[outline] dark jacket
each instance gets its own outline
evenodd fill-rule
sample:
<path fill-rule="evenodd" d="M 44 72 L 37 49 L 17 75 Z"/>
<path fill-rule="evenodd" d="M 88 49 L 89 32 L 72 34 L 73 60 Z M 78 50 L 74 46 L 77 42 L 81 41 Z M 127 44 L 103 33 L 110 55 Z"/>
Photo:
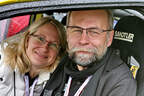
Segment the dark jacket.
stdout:
<path fill-rule="evenodd" d="M 132 75 L 129 69 L 125 63 L 120 59 L 119 55 L 117 55 L 115 51 L 113 51 L 109 53 L 110 55 L 105 59 L 108 59 L 107 63 L 105 64 L 94 73 L 93 76 L 86 86 L 82 92 L 81 96 L 136 96 L 136 81 L 134 80 Z M 46 87 L 44 91 L 44 94 L 40 96 L 62 96 L 61 93 L 63 88 L 60 88 L 63 81 L 67 80 L 68 77 L 64 74 L 64 66 L 66 57 L 65 57 L 55 71 L 51 78 L 47 83 Z"/>

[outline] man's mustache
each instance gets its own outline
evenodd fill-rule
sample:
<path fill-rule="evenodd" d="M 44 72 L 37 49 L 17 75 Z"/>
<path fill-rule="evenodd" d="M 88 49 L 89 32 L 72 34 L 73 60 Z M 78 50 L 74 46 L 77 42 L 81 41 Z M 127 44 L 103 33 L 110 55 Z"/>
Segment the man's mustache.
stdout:
<path fill-rule="evenodd" d="M 78 51 L 85 51 L 95 53 L 97 52 L 97 49 L 95 48 L 82 48 L 74 47 L 76 48 L 71 48 L 73 49 L 69 50 L 71 54 L 72 53 Z"/>

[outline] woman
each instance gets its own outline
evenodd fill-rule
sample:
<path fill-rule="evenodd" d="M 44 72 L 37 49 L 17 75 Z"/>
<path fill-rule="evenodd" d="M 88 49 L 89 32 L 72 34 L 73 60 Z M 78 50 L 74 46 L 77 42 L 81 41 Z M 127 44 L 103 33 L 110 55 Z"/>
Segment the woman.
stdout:
<path fill-rule="evenodd" d="M 65 52 L 66 44 L 66 40 L 64 27 L 57 21 L 50 17 L 44 17 L 38 21 L 33 23 L 28 29 L 27 31 L 16 37 L 21 37 L 16 41 L 10 41 L 8 38 L 2 45 L 2 54 L 4 54 L 0 63 L 0 95 L 3 96 L 39 96 L 41 93 L 44 87 L 46 82 L 50 77 L 50 73 L 52 73 L 57 66 L 59 61 L 59 60 Z"/>

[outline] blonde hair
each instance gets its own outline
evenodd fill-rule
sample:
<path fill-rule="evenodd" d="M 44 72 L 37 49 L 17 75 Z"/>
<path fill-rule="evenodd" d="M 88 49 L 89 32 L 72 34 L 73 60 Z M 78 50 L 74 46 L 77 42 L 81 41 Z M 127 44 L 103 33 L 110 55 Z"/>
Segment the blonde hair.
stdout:
<path fill-rule="evenodd" d="M 56 67 L 59 61 L 60 57 L 62 57 L 64 55 L 66 48 L 66 36 L 65 32 L 66 33 L 64 28 L 63 25 L 56 20 L 51 17 L 44 17 L 39 20 L 35 22 L 31 25 L 30 26 L 27 31 L 26 31 L 23 33 L 19 34 L 19 36 L 16 36 L 21 38 L 17 38 L 19 39 L 13 42 L 9 42 L 9 39 L 5 40 L 4 42 L 8 43 L 7 44 L 6 48 L 5 46 L 4 48 L 4 43 L 2 44 L 3 48 L 2 46 L 4 53 L 4 62 L 10 66 L 14 71 L 15 67 L 19 67 L 18 68 L 20 72 L 21 73 L 25 73 L 30 71 L 31 64 L 29 59 L 26 53 L 26 49 L 28 37 L 29 35 L 35 33 L 38 29 L 40 27 L 46 24 L 50 24 L 49 23 L 53 25 L 57 28 L 59 37 L 60 39 L 60 46 L 59 53 L 57 57 L 57 59 L 54 64 L 52 64 L 46 68 L 42 69 L 45 70 L 53 71 Z"/>

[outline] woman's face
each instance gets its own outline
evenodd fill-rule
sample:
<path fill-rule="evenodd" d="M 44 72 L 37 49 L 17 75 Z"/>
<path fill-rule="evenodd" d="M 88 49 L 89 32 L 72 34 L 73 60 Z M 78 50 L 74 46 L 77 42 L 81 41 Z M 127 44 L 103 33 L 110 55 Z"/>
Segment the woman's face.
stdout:
<path fill-rule="evenodd" d="M 50 65 L 53 64 L 56 59 L 56 58 L 58 54 L 59 41 L 59 37 L 58 32 L 55 26 L 51 24 L 46 24 L 38 28 L 37 32 L 36 32 L 28 37 L 26 52 L 27 55 L 31 62 L 33 68 L 36 69 L 40 69 Z"/>

